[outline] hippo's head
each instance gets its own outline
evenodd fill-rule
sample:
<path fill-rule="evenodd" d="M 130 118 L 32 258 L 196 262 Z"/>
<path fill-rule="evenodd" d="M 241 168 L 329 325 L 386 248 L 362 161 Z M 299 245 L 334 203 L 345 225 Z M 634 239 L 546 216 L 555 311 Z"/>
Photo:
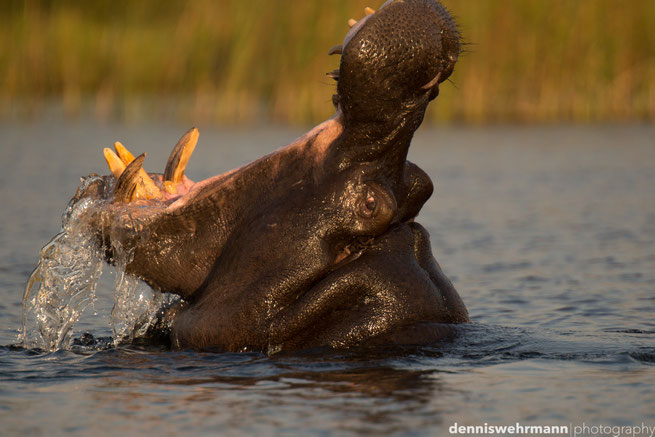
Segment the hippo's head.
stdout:
<path fill-rule="evenodd" d="M 188 132 L 174 149 L 163 174 L 148 174 L 142 169 L 143 155 L 135 158 L 118 143 L 115 152 L 105 149 L 112 176 L 87 178 L 73 200 L 96 199 L 98 206 L 89 210 L 87 219 L 108 259 L 159 290 L 180 295 L 184 302 L 168 314 L 173 344 L 178 347 L 275 351 L 320 346 L 342 347 L 371 342 L 422 342 L 435 340 L 442 334 L 435 324 L 468 321 L 464 304 L 431 255 L 427 233 L 413 220 L 433 191 L 429 176 L 405 159 L 412 135 L 421 122 L 428 103 L 437 96 L 439 84 L 451 74 L 459 51 L 458 33 L 448 13 L 434 0 L 393 0 L 353 24 L 342 45 L 332 52 L 342 52 L 335 103 L 338 113 L 290 145 L 241 168 L 195 183 L 184 177 L 185 168 L 199 135 L 195 128 Z"/>

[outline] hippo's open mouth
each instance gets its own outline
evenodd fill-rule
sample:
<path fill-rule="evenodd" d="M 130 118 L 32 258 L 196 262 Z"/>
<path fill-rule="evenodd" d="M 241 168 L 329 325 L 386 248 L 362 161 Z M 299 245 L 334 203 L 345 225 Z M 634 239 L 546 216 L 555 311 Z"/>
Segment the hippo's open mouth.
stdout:
<path fill-rule="evenodd" d="M 459 37 L 454 23 L 444 8 L 433 0 L 390 0 L 377 12 L 368 9 L 366 18 L 354 21 L 343 43 L 330 51 L 342 55 L 340 69 L 329 74 L 337 80 L 336 115 L 286 147 L 235 170 L 195 183 L 185 176 L 186 166 L 199 138 L 197 129 L 189 130 L 176 145 L 162 174 L 147 174 L 143 169 L 144 155 L 135 157 L 120 144 L 104 151 L 112 176 L 89 176 L 73 200 L 98 199 L 97 207 L 89 211 L 87 220 L 109 262 L 129 253 L 124 270 L 159 290 L 179 295 L 184 302 L 168 314 L 174 347 L 274 351 L 323 346 L 342 347 L 379 342 L 425 343 L 439 339 L 437 324 L 465 322 L 469 319 L 462 301 L 432 256 L 427 232 L 413 220 L 433 191 L 429 177 L 419 168 L 405 159 L 413 134 L 422 121 L 428 103 L 438 95 L 438 86 L 451 74 L 459 52 Z"/>

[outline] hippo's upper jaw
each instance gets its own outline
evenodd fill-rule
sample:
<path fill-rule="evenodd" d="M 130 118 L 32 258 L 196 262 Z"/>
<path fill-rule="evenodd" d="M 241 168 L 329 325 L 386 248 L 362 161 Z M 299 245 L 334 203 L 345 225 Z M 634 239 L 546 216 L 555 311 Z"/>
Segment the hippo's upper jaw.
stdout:
<path fill-rule="evenodd" d="M 432 0 L 389 0 L 377 11 L 354 23 L 345 38 L 343 45 L 333 48 L 331 53 L 342 53 L 339 73 L 332 76 L 338 81 L 337 92 L 333 99 L 337 107 L 343 114 L 343 122 L 346 128 L 342 147 L 350 160 L 386 159 L 389 171 L 401 172 L 398 163 L 404 161 L 413 134 L 422 121 L 428 103 L 438 95 L 440 83 L 450 76 L 459 55 L 459 35 L 453 20 L 444 7 Z"/>
<path fill-rule="evenodd" d="M 410 112 L 425 110 L 427 103 L 438 95 L 438 86 L 451 75 L 459 54 L 459 35 L 454 22 L 443 6 L 431 0 L 389 0 L 378 11 L 368 15 L 353 25 L 345 37 L 343 45 L 332 49 L 331 53 L 342 53 L 340 71 L 334 76 L 338 81 L 338 93 L 335 97 L 335 102 L 343 111 L 346 124 L 372 122 L 386 124 L 392 128 L 400 123 L 400 119 Z"/>
<path fill-rule="evenodd" d="M 179 294 L 185 302 L 170 317 L 173 344 L 178 347 L 273 351 L 320 346 L 345 347 L 379 341 L 423 342 L 438 340 L 440 331 L 433 328 L 435 323 L 457 323 L 469 320 L 463 303 L 432 257 L 427 232 L 412 221 L 432 192 L 432 182 L 422 170 L 406 160 L 408 147 L 429 103 L 438 93 L 438 85 L 451 74 L 459 51 L 458 32 L 446 10 L 433 0 L 390 0 L 379 10 L 354 23 L 343 43 L 332 51 L 342 55 L 335 100 L 337 114 L 290 145 L 241 168 L 195 183 L 183 174 L 199 135 L 196 129 L 189 131 L 175 148 L 163 174 L 146 174 L 142 169 L 143 155 L 135 158 L 119 144 L 104 151 L 113 176 L 89 178 L 73 199 L 102 199 L 97 208 L 88 211 L 88 220 L 109 260 L 159 290 Z"/>

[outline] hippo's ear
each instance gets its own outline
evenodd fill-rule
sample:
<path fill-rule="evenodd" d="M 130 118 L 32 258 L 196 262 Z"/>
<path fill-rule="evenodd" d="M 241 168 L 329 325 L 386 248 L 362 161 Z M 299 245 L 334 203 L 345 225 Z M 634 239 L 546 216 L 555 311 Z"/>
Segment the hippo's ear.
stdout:
<path fill-rule="evenodd" d="M 333 48 L 332 53 L 342 53 L 340 69 L 335 78 L 338 79 L 338 101 L 347 119 L 375 120 L 387 113 L 397 113 L 400 107 L 416 104 L 418 98 L 427 102 L 438 95 L 438 85 L 451 75 L 460 51 L 459 34 L 453 19 L 443 6 L 433 0 L 389 0 L 377 12 L 367 11 L 369 15 L 354 23 L 345 38 L 343 45 Z"/>

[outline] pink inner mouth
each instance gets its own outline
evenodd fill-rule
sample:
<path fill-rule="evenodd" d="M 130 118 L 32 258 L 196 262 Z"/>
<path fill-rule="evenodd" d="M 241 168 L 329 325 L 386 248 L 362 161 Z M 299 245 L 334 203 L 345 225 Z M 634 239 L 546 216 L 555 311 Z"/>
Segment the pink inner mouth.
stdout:
<path fill-rule="evenodd" d="M 149 174 L 157 186 L 162 190 L 163 198 L 158 200 L 166 202 L 174 201 L 185 195 L 190 192 L 197 183 L 184 176 L 180 183 L 175 184 L 175 192 L 171 193 L 166 190 L 164 186 L 162 174 Z"/>

